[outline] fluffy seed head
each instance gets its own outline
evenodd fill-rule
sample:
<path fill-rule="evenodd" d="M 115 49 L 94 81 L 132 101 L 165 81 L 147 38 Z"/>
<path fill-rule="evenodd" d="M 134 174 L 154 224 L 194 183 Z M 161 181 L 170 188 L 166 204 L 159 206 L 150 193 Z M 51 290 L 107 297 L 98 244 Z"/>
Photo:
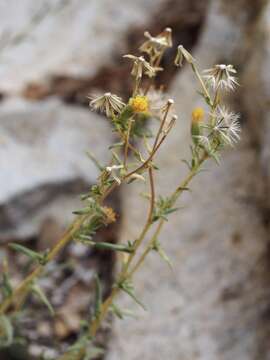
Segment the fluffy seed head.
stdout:
<path fill-rule="evenodd" d="M 120 112 L 125 105 L 121 98 L 116 95 L 109 93 L 111 92 L 107 92 L 103 95 L 99 96 L 89 96 L 90 101 L 89 106 L 94 110 L 102 112 L 105 112 L 107 117 L 112 117 L 116 114 Z"/>
<path fill-rule="evenodd" d="M 232 65 L 218 64 L 220 65 L 216 65 L 212 68 L 204 71 L 205 75 L 206 82 L 216 91 L 218 89 L 230 90 L 234 90 L 238 84 L 238 83 L 235 76 L 233 76 L 236 72 L 236 71 Z"/>
<path fill-rule="evenodd" d="M 237 142 L 240 138 L 239 132 L 240 134 L 241 129 L 239 121 L 239 115 L 229 111 L 224 107 L 219 106 L 216 111 L 214 115 L 216 119 L 215 124 L 213 129 L 215 133 L 219 136 L 223 143 L 230 145 L 232 145 Z"/>

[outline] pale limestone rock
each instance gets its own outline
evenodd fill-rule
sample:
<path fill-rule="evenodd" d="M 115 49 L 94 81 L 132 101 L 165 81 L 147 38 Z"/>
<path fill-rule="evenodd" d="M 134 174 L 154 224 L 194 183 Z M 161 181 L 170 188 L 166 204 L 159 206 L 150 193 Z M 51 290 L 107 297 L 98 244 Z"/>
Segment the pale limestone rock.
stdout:
<path fill-rule="evenodd" d="M 243 85 L 249 90 L 243 92 L 243 100 L 253 141 L 257 148 L 260 154 L 260 160 L 261 170 L 265 178 L 265 191 L 262 200 L 262 204 L 268 211 L 270 207 L 270 101 L 270 78 L 268 70 L 270 66 L 270 40 L 269 36 L 270 26 L 270 5 L 269 3 L 264 13 L 264 14 L 262 23 L 256 34 L 256 43 L 249 56 L 243 76 Z"/>
<path fill-rule="evenodd" d="M 23 238 L 36 235 L 43 221 L 52 218 L 64 225 L 72 218 L 71 212 L 81 206 L 79 202 L 79 194 L 85 190 L 97 180 L 98 172 L 95 166 L 86 155 L 87 150 L 93 152 L 102 164 L 109 160 L 108 148 L 113 140 L 110 123 L 103 118 L 86 109 L 67 106 L 55 99 L 39 102 L 30 102 L 17 99 L 10 99 L 1 103 L 0 112 L 0 166 L 1 170 L 0 175 L 1 188 L 0 193 L 0 208 L 1 216 L 0 225 L 1 239 L 8 238 Z"/>
<path fill-rule="evenodd" d="M 44 0 L 40 1 L 30 0 L 19 1 L 15 0 L 1 0 L 0 5 L 0 84 L 1 91 L 17 92 L 31 81 L 41 82 L 46 80 L 46 76 L 56 74 L 74 75 L 78 76 L 93 75 L 101 66 L 110 63 L 114 50 L 119 52 L 124 43 L 124 35 L 131 26 L 141 26 L 147 22 L 156 9 L 164 0 L 79 0 Z"/>
<path fill-rule="evenodd" d="M 139 319 L 116 320 L 114 334 L 111 344 L 111 350 L 107 356 L 107 360 L 137 360 L 141 359 L 154 360 L 189 360 L 193 359 L 204 360 L 261 360 L 270 359 L 267 350 L 267 334 L 269 334 L 269 323 L 262 318 L 267 306 L 267 260 L 263 257 L 267 249 L 268 236 L 257 205 L 256 196 L 260 193 L 262 180 L 260 174 L 256 153 L 249 145 L 248 134 L 245 130 L 242 135 L 243 140 L 236 149 L 224 151 L 221 167 L 217 167 L 212 161 L 207 164 L 208 172 L 202 173 L 191 183 L 192 192 L 185 194 L 179 204 L 181 210 L 172 216 L 170 221 L 164 229 L 160 239 L 175 265 L 172 274 L 157 255 L 152 255 L 135 278 L 136 295 L 147 305 L 148 312 L 140 312 L 131 300 L 123 294 L 119 300 L 121 305 L 135 310 L 139 315 Z M 252 17 L 238 13 L 226 14 L 226 1 L 213 1 L 202 36 L 194 53 L 202 67 L 208 67 L 215 63 L 224 62 L 243 64 L 247 48 L 247 35 L 245 31 L 247 27 L 253 28 Z M 165 194 L 176 185 L 186 172 L 180 160 L 188 155 L 190 110 L 201 102 L 195 91 L 193 76 L 186 66 L 182 73 L 176 78 L 171 92 L 176 101 L 179 120 L 175 128 L 158 156 L 158 165 L 161 170 L 157 175 L 159 192 Z M 128 189 L 128 196 L 123 196 L 124 202 L 123 213 L 127 214 L 123 226 L 121 237 L 123 242 L 137 237 L 140 230 L 137 224 L 143 224 L 145 220 L 144 205 L 137 197 L 142 187 L 133 185 L 132 190 Z M 252 2 L 235 1 L 235 10 L 244 9 L 251 12 Z"/>

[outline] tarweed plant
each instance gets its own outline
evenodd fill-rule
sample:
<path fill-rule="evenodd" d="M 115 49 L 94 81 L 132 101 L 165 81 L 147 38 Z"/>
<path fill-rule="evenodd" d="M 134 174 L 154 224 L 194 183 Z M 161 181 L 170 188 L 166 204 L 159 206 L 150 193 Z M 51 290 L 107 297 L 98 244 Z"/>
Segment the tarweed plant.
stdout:
<path fill-rule="evenodd" d="M 134 83 L 132 94 L 125 99 L 106 91 L 105 95 L 89 96 L 91 109 L 105 114 L 119 140 L 110 146 L 111 160 L 107 165 L 102 164 L 89 152 L 89 156 L 99 170 L 98 182 L 82 197 L 83 205 L 81 209 L 74 211 L 77 217 L 54 247 L 42 253 L 38 253 L 18 244 L 11 244 L 10 246 L 36 262 L 36 267 L 21 283 L 14 287 L 9 275 L 7 264 L 3 266 L 1 289 L 2 291 L 0 309 L 0 339 L 3 347 L 12 344 L 13 317 L 24 308 L 26 297 L 33 292 L 45 303 L 52 314 L 54 310 L 40 286 L 38 281 L 45 271 L 47 264 L 54 260 L 67 244 L 74 241 L 99 249 L 118 252 L 123 255 L 118 257 L 120 264 L 111 292 L 107 298 L 103 299 L 99 280 L 96 276 L 96 298 L 90 321 L 84 327 L 76 343 L 66 350 L 58 359 L 83 360 L 94 358 L 100 351 L 95 344 L 96 334 L 109 313 L 113 313 L 120 318 L 124 318 L 127 313 L 116 304 L 118 294 L 124 292 L 138 304 L 144 308 L 144 304 L 136 295 L 136 289 L 132 282 L 134 273 L 139 270 L 150 253 L 155 252 L 172 267 L 171 262 L 164 249 L 167 244 L 162 244 L 161 231 L 171 214 L 177 210 L 176 203 L 181 194 L 189 189 L 190 182 L 200 171 L 204 162 L 211 158 L 219 164 L 221 150 L 227 145 L 231 146 L 239 140 L 239 116 L 227 108 L 223 101 L 224 92 L 233 91 L 237 85 L 236 72 L 232 65 L 217 65 L 200 73 L 196 60 L 182 45 L 178 46 L 174 62 L 175 66 L 189 65 L 194 74 L 194 80 L 198 81 L 199 92 L 204 102 L 204 106 L 190 109 L 191 147 L 190 159 L 185 161 L 189 170 L 187 175 L 172 192 L 168 192 L 166 197 L 159 196 L 156 192 L 155 179 L 155 172 L 159 171 L 155 163 L 156 155 L 178 120 L 174 110 L 174 101 L 166 96 L 162 89 L 155 87 L 155 78 L 160 71 L 166 71 L 162 67 L 162 58 L 166 50 L 172 46 L 172 31 L 168 28 L 155 37 L 145 31 L 146 40 L 138 50 L 142 53 L 138 56 L 128 54 L 123 57 L 131 63 L 131 73 Z M 106 205 L 106 199 L 117 188 L 123 184 L 130 184 L 142 180 L 149 189 L 146 195 L 149 205 L 146 220 L 136 238 L 121 244 L 115 244 L 108 242 L 95 241 L 94 236 L 98 230 L 118 220 L 115 211 Z M 150 133 L 148 124 L 154 120 L 158 125 L 154 134 Z"/>

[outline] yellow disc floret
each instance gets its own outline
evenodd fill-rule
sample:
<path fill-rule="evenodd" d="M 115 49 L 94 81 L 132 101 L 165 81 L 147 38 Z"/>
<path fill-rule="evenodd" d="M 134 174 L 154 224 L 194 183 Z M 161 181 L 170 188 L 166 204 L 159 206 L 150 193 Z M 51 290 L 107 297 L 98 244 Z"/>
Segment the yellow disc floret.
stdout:
<path fill-rule="evenodd" d="M 196 123 L 201 122 L 204 116 L 204 110 L 200 107 L 195 108 L 192 112 L 192 122 Z"/>
<path fill-rule="evenodd" d="M 138 95 L 134 97 L 133 97 L 129 100 L 129 104 L 133 110 L 133 111 L 137 113 L 141 113 L 148 112 L 149 108 L 149 101 L 147 97 L 146 96 L 142 96 Z"/>

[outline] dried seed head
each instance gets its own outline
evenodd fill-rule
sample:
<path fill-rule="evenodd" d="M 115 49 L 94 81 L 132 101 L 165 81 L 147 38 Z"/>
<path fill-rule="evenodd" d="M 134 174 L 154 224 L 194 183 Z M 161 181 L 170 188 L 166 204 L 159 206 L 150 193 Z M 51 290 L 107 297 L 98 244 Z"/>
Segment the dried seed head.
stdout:
<path fill-rule="evenodd" d="M 133 55 L 129 55 L 124 55 L 124 58 L 127 58 L 132 60 L 133 62 L 133 66 L 131 71 L 131 75 L 135 77 L 137 81 L 138 80 L 142 78 L 143 74 L 146 74 L 149 78 L 156 76 L 157 71 L 162 71 L 162 68 L 158 67 L 155 67 L 151 66 L 149 62 L 147 62 L 143 56 L 138 57 Z"/>
<path fill-rule="evenodd" d="M 177 120 L 178 118 L 178 116 L 174 114 L 175 115 L 172 115 L 169 121 L 166 121 L 165 126 L 163 132 L 166 134 L 170 133 L 168 132 L 170 131 Z"/>
<path fill-rule="evenodd" d="M 183 61 L 185 60 L 189 63 L 192 64 L 196 61 L 195 60 L 189 52 L 181 45 L 179 45 L 177 49 L 177 52 L 174 63 L 175 63 L 176 66 L 181 66 L 183 65 Z"/>
<path fill-rule="evenodd" d="M 109 93 L 111 92 L 107 92 L 103 95 L 95 97 L 91 96 L 89 97 L 90 101 L 89 106 L 94 110 L 102 112 L 105 112 L 107 117 L 112 117 L 116 114 L 121 112 L 122 109 L 125 105 L 121 98 L 116 95 Z"/>
<path fill-rule="evenodd" d="M 140 51 L 146 53 L 151 57 L 155 58 L 161 54 L 162 53 L 168 48 L 172 47 L 172 31 L 170 28 L 166 28 L 163 32 L 156 36 L 155 37 L 151 35 L 147 30 L 144 34 L 144 36 L 148 39 L 140 46 Z"/>
<path fill-rule="evenodd" d="M 138 95 L 134 97 L 133 97 L 129 100 L 129 104 L 134 112 L 137 113 L 148 112 L 149 108 L 149 102 L 147 97 L 145 96 Z"/>
<path fill-rule="evenodd" d="M 151 87 L 147 94 L 147 96 L 149 103 L 149 110 L 152 116 L 159 118 L 162 116 L 163 110 L 167 103 L 167 101 L 166 97 L 164 93 L 161 89 L 157 90 L 156 90 L 152 87 Z"/>
<path fill-rule="evenodd" d="M 218 64 L 220 65 L 215 65 L 213 68 L 205 70 L 204 73 L 205 73 L 204 78 L 205 78 L 207 83 L 216 91 L 218 89 L 230 90 L 234 90 L 235 89 L 237 85 L 239 85 L 236 79 L 236 78 L 232 75 L 236 73 L 236 71 L 233 66 L 234 65 L 230 65 Z"/>
<path fill-rule="evenodd" d="M 112 208 L 110 207 L 104 206 L 103 205 L 102 210 L 105 216 L 105 223 L 108 224 L 112 223 L 116 221 L 116 214 Z"/>
<path fill-rule="evenodd" d="M 240 134 L 241 129 L 239 121 L 239 114 L 236 114 L 233 112 L 228 111 L 225 107 L 219 106 L 218 107 L 216 111 L 213 115 L 215 118 L 215 126 L 214 124 L 213 130 L 223 143 L 230 145 L 232 145 L 237 142 L 240 138 L 239 132 Z"/>

